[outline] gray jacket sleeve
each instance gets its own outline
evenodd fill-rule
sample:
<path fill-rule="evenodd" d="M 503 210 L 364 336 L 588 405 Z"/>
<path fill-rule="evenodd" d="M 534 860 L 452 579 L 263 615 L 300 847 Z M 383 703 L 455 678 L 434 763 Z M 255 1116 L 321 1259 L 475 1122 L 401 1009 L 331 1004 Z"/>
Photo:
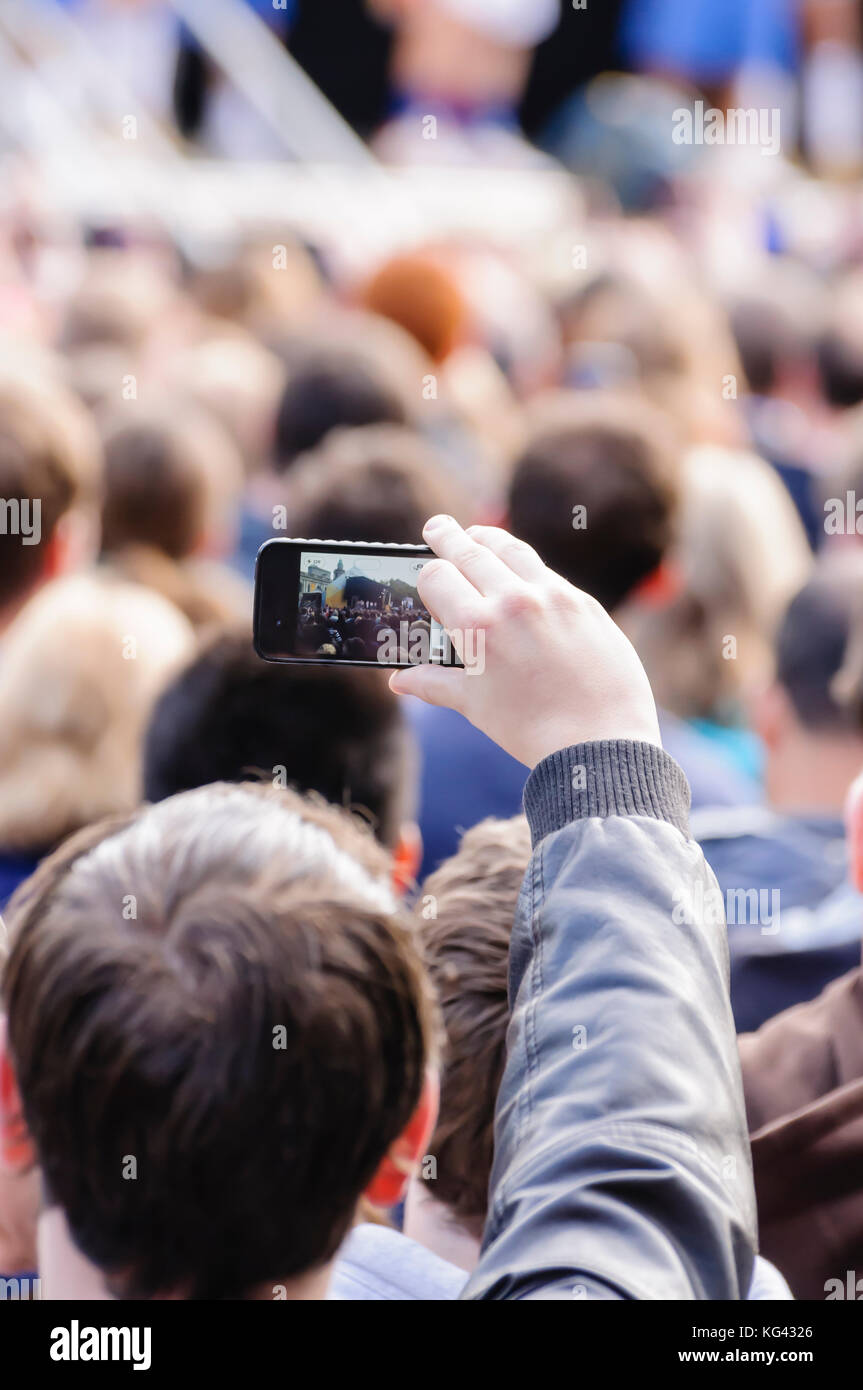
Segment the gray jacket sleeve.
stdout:
<path fill-rule="evenodd" d="M 511 1024 L 495 1122 L 495 1155 L 481 1260 L 462 1296 L 477 1299 L 536 1298 L 741 1299 L 749 1292 L 756 1241 L 755 1203 L 736 1040 L 729 1002 L 726 930 L 718 886 L 697 844 L 687 837 L 689 789 L 679 765 L 654 745 L 622 741 L 578 745 L 553 755 L 533 771 L 524 794 L 535 847 L 520 899 L 510 952 Z"/>

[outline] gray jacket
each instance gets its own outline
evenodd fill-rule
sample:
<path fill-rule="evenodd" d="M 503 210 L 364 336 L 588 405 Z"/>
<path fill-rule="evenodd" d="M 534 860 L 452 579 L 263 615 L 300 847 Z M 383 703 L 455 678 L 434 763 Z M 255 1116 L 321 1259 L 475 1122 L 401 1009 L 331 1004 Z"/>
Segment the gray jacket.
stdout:
<path fill-rule="evenodd" d="M 508 1056 L 497 1105 L 490 1203 L 481 1259 L 462 1296 L 474 1299 L 741 1299 L 750 1287 L 756 1241 L 755 1203 L 737 1049 L 728 996 L 728 954 L 724 922 L 715 920 L 716 883 L 697 844 L 688 837 L 689 786 L 676 762 L 654 745 L 617 741 L 578 745 L 554 754 L 533 771 L 524 792 L 534 847 L 511 939 Z"/>

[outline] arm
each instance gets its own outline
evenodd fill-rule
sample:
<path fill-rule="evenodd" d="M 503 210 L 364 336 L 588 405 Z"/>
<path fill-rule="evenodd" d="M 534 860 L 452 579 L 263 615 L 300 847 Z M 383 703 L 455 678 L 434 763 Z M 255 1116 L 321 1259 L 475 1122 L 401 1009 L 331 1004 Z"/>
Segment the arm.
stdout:
<path fill-rule="evenodd" d="M 716 884 L 697 845 L 687 838 L 688 786 L 678 766 L 663 752 L 650 685 L 632 646 L 600 606 L 547 569 L 533 550 L 496 528 L 462 529 L 449 518 L 433 518 L 424 535 L 440 559 L 426 565 L 417 584 L 424 603 L 450 633 L 460 655 L 482 652 L 483 661 L 462 671 L 426 665 L 395 673 L 391 687 L 458 710 L 533 771 L 524 796 L 535 844 L 512 939 L 508 1056 L 496 1114 L 494 1166 L 483 1254 L 465 1296 L 477 1298 L 563 1297 L 740 1298 L 749 1288 L 755 1241 L 755 1211 L 739 1066 L 728 998 L 725 929 Z"/>
<path fill-rule="evenodd" d="M 689 791 L 681 770 L 665 753 L 649 744 L 615 742 L 572 747 L 540 763 L 528 782 L 524 801 L 535 843 L 514 929 L 509 969 L 513 1011 L 495 1128 L 495 1160 L 482 1257 L 465 1297 L 744 1299 L 750 1285 L 755 1239 L 754 1197 L 734 1031 L 727 994 L 727 954 L 724 924 L 703 921 L 718 889 L 697 845 L 684 836 Z M 585 789 L 572 794 L 572 768 L 585 768 Z"/>

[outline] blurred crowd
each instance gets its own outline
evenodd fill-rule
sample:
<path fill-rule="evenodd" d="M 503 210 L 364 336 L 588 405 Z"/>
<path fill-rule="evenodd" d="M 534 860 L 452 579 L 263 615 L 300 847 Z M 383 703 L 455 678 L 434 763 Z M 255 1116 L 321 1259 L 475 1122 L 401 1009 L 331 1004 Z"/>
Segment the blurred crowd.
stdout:
<path fill-rule="evenodd" d="M 849 794 L 863 766 L 863 205 L 855 179 L 863 167 L 863 63 L 860 6 L 835 0 L 645 1 L 560 6 L 553 0 L 407 0 L 249 5 L 384 164 L 467 166 L 480 203 L 485 169 L 571 178 L 574 215 L 516 243 L 470 225 L 384 249 L 360 267 L 287 227 L 249 227 L 197 258 L 153 218 L 52 219 L 34 155 L 15 145 L 23 118 L 2 125 L 0 157 L 9 173 L 0 220 L 0 907 L 73 832 L 213 783 L 259 779 L 362 814 L 423 938 L 444 1021 L 442 1111 L 427 1150 L 438 1157 L 439 1187 L 414 1178 L 395 1222 L 454 1267 L 473 1268 L 485 1217 L 494 1103 L 505 1051 L 508 932 L 531 847 L 521 807 L 527 769 L 451 710 L 392 695 L 384 672 L 263 665 L 251 650 L 251 588 L 257 547 L 272 536 L 417 543 L 429 515 L 503 526 L 531 545 L 550 568 L 599 600 L 633 641 L 657 696 L 664 746 L 688 775 L 694 832 L 714 873 L 726 922 L 763 1248 L 798 1297 L 824 1298 L 825 1282 L 863 1258 L 863 798 Z M 214 61 L 191 6 L 70 0 L 59 7 L 185 156 L 265 161 L 286 156 L 279 134 Z M 18 100 L 43 83 L 74 119 L 99 98 L 44 5 L 33 51 L 6 74 Z M 774 158 L 752 143 L 674 142 L 672 112 L 694 103 L 782 111 L 780 147 Z M 0 1180 L 0 1272 L 35 1269 L 33 1176 Z M 308 613 L 314 641 L 358 655 L 369 633 Z"/>

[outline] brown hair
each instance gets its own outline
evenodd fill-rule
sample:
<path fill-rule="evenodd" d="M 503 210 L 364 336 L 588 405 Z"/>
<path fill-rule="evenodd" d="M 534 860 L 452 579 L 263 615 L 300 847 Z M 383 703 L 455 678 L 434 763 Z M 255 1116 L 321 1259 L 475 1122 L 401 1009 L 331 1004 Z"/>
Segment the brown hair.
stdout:
<path fill-rule="evenodd" d="M 203 410 L 167 400 L 154 409 L 118 412 L 105 431 L 105 493 L 102 517 L 102 551 L 110 555 L 129 545 L 149 546 L 177 561 L 191 555 L 210 532 L 218 530 L 223 516 L 238 502 L 243 483 L 243 470 L 235 444 L 219 422 Z"/>
<path fill-rule="evenodd" d="M 349 1229 L 361 1194 L 417 1106 L 434 1037 L 434 1010 L 413 935 L 383 879 L 361 865 L 386 865 L 382 851 L 343 813 L 270 788 L 218 784 L 179 796 L 68 843 L 17 891 L 7 914 L 13 942 L 3 981 L 12 1059 L 49 1199 L 63 1209 L 76 1245 L 100 1268 L 119 1297 L 236 1298 L 318 1269 L 331 1260 Z"/>
<path fill-rule="evenodd" d="M 79 398 L 46 375 L 13 370 L 5 363 L 0 364 L 0 500 L 17 508 L 39 504 L 39 534 L 35 543 L 5 525 L 0 530 L 0 608 L 19 602 L 35 584 L 45 565 L 45 548 L 55 535 L 59 522 L 75 505 L 95 506 L 102 468 L 97 434 Z"/>
<path fill-rule="evenodd" d="M 507 983 L 510 937 L 519 891 L 531 856 L 530 832 L 524 816 L 505 820 L 487 819 L 464 833 L 459 850 L 425 881 L 417 908 L 428 967 L 440 1003 L 444 1026 L 444 1046 L 439 1119 L 428 1150 L 438 1161 L 433 1193 L 472 1234 L 480 1237 L 485 1219 L 493 1152 L 494 1109 L 505 1061 L 505 1039 L 509 1017 Z"/>
<path fill-rule="evenodd" d="M 441 459 L 421 437 L 406 427 L 384 424 L 333 431 L 318 448 L 298 460 L 292 473 L 289 511 L 295 535 L 369 542 L 421 542 L 423 526 L 430 516 L 443 512 L 465 519 L 465 502 L 455 481 L 447 476 Z"/>
<path fill-rule="evenodd" d="M 639 398 L 599 393 L 583 397 L 572 394 L 554 397 L 541 406 L 528 442 L 518 459 L 511 479 L 508 508 L 511 531 L 534 547 L 549 567 L 599 600 L 611 612 L 658 566 L 672 542 L 678 501 L 678 459 L 674 433 L 664 415 Z M 575 527 L 576 507 L 583 507 L 583 527 Z"/>

